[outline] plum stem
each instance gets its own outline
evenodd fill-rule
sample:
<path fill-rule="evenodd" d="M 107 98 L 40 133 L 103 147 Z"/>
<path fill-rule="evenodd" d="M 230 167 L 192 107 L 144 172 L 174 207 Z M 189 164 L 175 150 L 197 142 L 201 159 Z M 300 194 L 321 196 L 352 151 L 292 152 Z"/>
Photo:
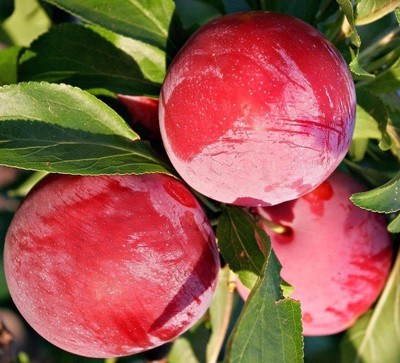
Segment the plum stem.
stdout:
<path fill-rule="evenodd" d="M 369 46 L 360 51 L 359 57 L 359 61 L 364 60 L 374 55 L 376 52 L 381 50 L 383 46 L 384 46 L 390 43 L 395 37 L 399 35 L 400 31 L 400 28 L 396 27 L 398 28 L 392 30 L 376 41 Z"/>
<path fill-rule="evenodd" d="M 399 51 L 400 50 L 394 50 L 390 52 L 374 61 L 372 61 L 364 65 L 364 69 L 371 73 L 375 73 L 380 70 L 383 70 L 388 64 L 392 64 L 393 63 L 398 59 Z"/>
<path fill-rule="evenodd" d="M 214 301 L 215 306 L 211 304 L 210 310 L 210 314 L 215 314 L 218 323 L 216 325 L 207 347 L 206 356 L 206 361 L 209 363 L 216 363 L 217 361 L 228 331 L 230 321 L 233 309 L 233 295 L 234 289 L 232 285 L 232 282 L 236 281 L 236 276 L 234 272 L 230 270 L 229 266 L 225 266 L 221 271 L 219 285 L 217 292 L 217 297 Z M 225 297 L 222 313 L 220 310 L 223 306 L 217 304 Z"/>
<path fill-rule="evenodd" d="M 219 213 L 221 210 L 220 204 L 211 200 L 207 197 L 198 192 L 191 188 L 190 188 L 192 192 L 204 205 L 206 207 L 211 211 L 215 213 Z"/>
<path fill-rule="evenodd" d="M 291 230 L 291 228 L 280 224 L 275 223 L 270 220 L 260 216 L 259 219 L 259 223 L 264 226 L 270 229 L 274 232 L 278 234 L 290 234 Z"/>
<path fill-rule="evenodd" d="M 387 131 L 391 138 L 396 148 L 396 155 L 399 159 L 400 143 L 400 136 L 396 127 L 390 124 L 388 124 L 387 127 Z"/>
<path fill-rule="evenodd" d="M 12 353 L 12 345 L 14 337 L 2 321 L 0 319 L 0 349 L 1 355 L 0 353 L 1 362 L 8 363 L 9 363 L 13 362 Z"/>

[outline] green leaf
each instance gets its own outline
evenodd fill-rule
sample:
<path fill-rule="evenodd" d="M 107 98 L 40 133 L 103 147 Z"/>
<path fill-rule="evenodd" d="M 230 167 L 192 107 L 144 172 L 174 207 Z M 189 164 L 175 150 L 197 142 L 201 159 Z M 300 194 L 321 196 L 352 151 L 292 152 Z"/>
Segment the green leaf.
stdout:
<path fill-rule="evenodd" d="M 363 25 L 371 23 L 381 18 L 389 13 L 393 11 L 400 6 L 400 0 L 358 0 L 356 3 L 356 25 Z"/>
<path fill-rule="evenodd" d="M 361 39 L 356 28 L 355 23 L 354 17 L 353 6 L 351 0 L 336 0 L 342 10 L 349 25 L 350 29 L 350 35 L 349 33 L 351 43 L 355 49 L 350 48 L 350 54 L 352 59 L 349 65 L 351 72 L 361 78 L 371 78 L 375 76 L 371 74 L 364 69 L 359 62 L 359 50 L 361 46 Z"/>
<path fill-rule="evenodd" d="M 384 185 L 374 189 L 364 192 L 357 193 L 353 194 L 350 198 L 354 204 L 362 208 L 375 212 L 386 213 L 390 213 L 395 212 L 400 210 L 400 171 L 397 175 Z"/>
<path fill-rule="evenodd" d="M 218 361 L 218 357 L 224 342 L 228 327 L 231 315 L 233 303 L 233 291 L 230 290 L 229 286 L 232 274 L 227 264 L 220 272 L 218 285 L 211 305 L 209 309 L 210 319 L 212 331 L 211 336 L 208 342 L 206 350 L 206 363 L 215 363 Z"/>
<path fill-rule="evenodd" d="M 249 11 L 252 9 L 250 5 L 245 1 L 247 0 L 237 0 L 233 2 L 234 1 L 228 0 L 223 0 L 224 5 L 226 14 L 227 13 L 231 13 L 243 11 Z"/>
<path fill-rule="evenodd" d="M 0 86 L 8 84 L 17 83 L 17 68 L 19 56 L 23 48 L 19 46 L 15 46 L 4 49 L 0 51 Z"/>
<path fill-rule="evenodd" d="M 190 330 L 186 332 L 175 340 L 173 344 L 172 348 L 168 357 L 168 363 L 205 363 L 205 350 L 210 338 L 210 329 L 206 327 L 205 320 L 201 320 L 193 326 Z"/>
<path fill-rule="evenodd" d="M 395 176 L 398 170 L 392 171 L 393 166 L 388 159 L 384 158 L 387 154 L 380 153 L 381 157 L 384 160 L 385 164 L 389 164 L 389 166 L 385 165 L 381 165 L 378 160 L 373 159 L 367 154 L 365 159 L 360 163 L 356 163 L 348 159 L 347 158 L 343 160 L 343 164 L 350 168 L 354 173 L 362 175 L 362 178 L 372 186 L 375 187 L 379 187 Z M 373 163 L 370 161 L 373 160 Z"/>
<path fill-rule="evenodd" d="M 227 206 L 221 215 L 219 219 L 217 230 L 217 235 L 220 251 L 223 257 L 232 270 L 239 275 L 243 283 L 248 287 L 252 288 L 252 281 L 243 277 L 250 272 L 250 275 L 254 274 L 258 276 L 261 272 L 264 261 L 264 256 L 257 242 L 256 235 L 256 226 L 253 218 L 240 207 Z M 259 233 L 263 233 L 262 229 Z"/>
<path fill-rule="evenodd" d="M 191 342 L 185 337 L 180 337 L 175 340 L 172 348 L 168 358 L 168 363 L 202 363 L 197 357 L 193 349 Z"/>
<path fill-rule="evenodd" d="M 53 28 L 35 41 L 31 46 L 21 57 L 20 62 L 19 77 L 21 81 L 34 81 L 63 82 L 86 89 L 93 88 L 105 88 L 118 93 L 131 94 L 143 94 L 158 95 L 161 86 L 145 78 L 135 58 L 141 57 L 140 62 L 148 74 L 155 70 L 157 79 L 162 79 L 165 71 L 161 54 L 148 48 L 141 48 L 138 42 L 117 35 L 113 33 L 97 27 L 87 27 L 77 24 L 64 24 Z M 148 54 L 140 54 L 142 49 L 145 53 L 148 49 Z M 134 51 L 138 52 L 135 56 L 131 56 Z M 154 61 L 150 61 L 149 57 L 154 57 Z M 121 45 L 126 49 L 121 49 Z"/>
<path fill-rule="evenodd" d="M 382 101 L 385 105 L 390 121 L 387 126 L 387 132 L 390 136 L 392 141 L 392 145 L 391 150 L 392 154 L 397 156 L 397 159 L 400 159 L 400 137 L 399 133 L 400 125 L 400 94 L 395 92 L 388 94 L 380 94 L 379 96 Z M 396 167 L 396 163 L 392 163 L 393 166 Z"/>
<path fill-rule="evenodd" d="M 35 38 L 49 29 L 51 25 L 50 19 L 37 0 L 15 0 L 15 9 L 12 15 L 3 22 L 2 26 L 3 30 L 7 33 L 8 37 L 14 46 L 15 45 L 28 46 Z"/>
<path fill-rule="evenodd" d="M 400 347 L 399 343 L 400 339 L 400 306 L 399 302 L 400 298 L 400 255 L 398 255 L 394 266 L 383 291 L 374 309 L 362 316 L 357 321 L 345 334 L 341 349 L 342 356 L 341 363 L 365 363 L 388 362 L 400 362 Z"/>
<path fill-rule="evenodd" d="M 358 138 L 354 139 L 353 137 L 349 151 L 350 158 L 354 161 L 361 161 L 364 157 L 368 149 L 368 143 L 369 143 L 368 139 Z"/>
<path fill-rule="evenodd" d="M 14 0 L 0 0 L 0 21 L 3 21 L 9 17 L 13 12 L 15 7 L 14 4 Z"/>
<path fill-rule="evenodd" d="M 24 198 L 36 184 L 48 174 L 47 172 L 43 172 L 35 171 L 37 172 L 32 172 L 30 176 L 19 185 L 15 188 L 13 188 L 7 191 L 7 195 L 11 197 L 15 197 Z"/>
<path fill-rule="evenodd" d="M 133 58 L 138 65 L 145 78 L 161 85 L 165 77 L 167 60 L 166 59 L 166 53 L 160 49 L 147 43 L 142 42 L 131 38 L 120 35 L 97 26 L 92 26 L 89 28 L 98 33 L 106 39 L 114 44 L 113 45 Z"/>
<path fill-rule="evenodd" d="M 272 362 L 289 363 L 303 362 L 303 343 L 300 302 L 284 297 L 280 287 L 281 280 L 280 273 L 281 266 L 271 248 L 263 267 L 260 278 L 252 290 L 229 340 L 224 363 Z"/>
<path fill-rule="evenodd" d="M 95 97 L 86 92 L 72 86 L 33 82 L 15 85 L 5 86 L 0 89 L 0 164 L 33 170 L 86 175 L 109 174 L 137 174 L 153 172 L 166 172 L 166 167 L 145 143 L 141 142 L 136 135 L 116 112 Z"/>
<path fill-rule="evenodd" d="M 170 24 L 175 8 L 173 0 L 87 0 L 83 1 L 79 0 L 45 0 L 48 2 L 66 11 L 83 20 L 96 25 L 99 25 L 116 33 L 133 38 L 158 47 L 162 49 L 166 49 Z"/>
<path fill-rule="evenodd" d="M 356 48 L 360 48 L 361 44 L 361 39 L 355 26 L 354 14 L 353 7 L 351 0 L 337 0 L 337 4 L 338 3 L 346 18 L 350 27 L 350 38 L 351 42 Z"/>
<path fill-rule="evenodd" d="M 357 76 L 357 79 L 374 79 L 376 75 L 369 73 L 369 72 L 365 70 L 359 62 L 359 53 L 358 49 L 355 53 L 350 47 L 350 52 L 352 59 L 350 63 L 349 62 L 349 67 L 352 73 Z"/>
<path fill-rule="evenodd" d="M 387 228 L 389 232 L 394 233 L 400 233 L 400 214 L 398 214 L 389 224 Z"/>
<path fill-rule="evenodd" d="M 373 187 L 380 187 L 394 177 L 398 171 L 398 160 L 395 156 L 388 153 L 382 153 L 380 149 L 378 153 L 375 153 L 377 147 L 373 144 L 370 143 L 368 152 L 360 163 L 356 163 L 346 158 L 343 161 L 343 166 L 345 165 L 351 169 L 355 174 L 359 174 L 364 179 Z"/>
<path fill-rule="evenodd" d="M 388 111 L 389 115 L 389 116 L 395 127 L 400 128 L 400 95 L 395 92 L 388 94 L 380 94 L 379 97 L 381 98 L 385 105 Z"/>
<path fill-rule="evenodd" d="M 365 110 L 357 103 L 356 113 L 357 117 L 356 118 L 356 123 L 353 135 L 353 138 L 358 139 L 379 139 L 383 136 L 378 126 L 377 120 Z"/>
<path fill-rule="evenodd" d="M 359 105 L 357 103 L 356 114 L 356 122 L 351 145 L 349 151 L 351 158 L 355 161 L 359 161 L 363 159 L 367 150 L 368 146 L 368 139 L 379 139 L 383 136 L 379 129 L 378 124 L 374 118 L 366 111 Z"/>
<path fill-rule="evenodd" d="M 187 29 L 196 29 L 201 25 L 214 18 L 222 15 L 222 11 L 219 10 L 221 4 L 210 4 L 209 2 L 202 0 L 191 0 L 190 2 L 186 0 L 175 0 L 175 4 L 177 12 L 184 28 Z"/>
<path fill-rule="evenodd" d="M 265 6 L 262 7 L 266 10 L 284 13 L 289 14 L 295 17 L 303 20 L 309 23 L 313 23 L 313 22 L 321 4 L 321 0 L 303 0 L 300 7 L 298 2 L 291 0 L 270 0 L 264 2 Z"/>
<path fill-rule="evenodd" d="M 357 90 L 357 112 L 362 108 L 373 120 L 379 131 L 379 137 L 376 138 L 380 140 L 379 145 L 382 150 L 386 150 L 390 149 L 392 142 L 390 137 L 387 132 L 387 126 L 389 122 L 389 117 L 387 109 L 385 104 L 382 99 L 377 96 L 371 92 L 363 90 Z M 358 128 L 357 132 L 356 137 L 361 134 L 365 135 L 368 133 L 372 139 L 372 135 L 376 133 L 374 129 L 370 123 L 367 125 L 366 121 L 370 122 L 371 120 L 364 119 L 361 126 L 363 129 L 363 131 L 360 130 L 360 125 L 357 126 L 357 122 L 359 122 L 360 115 L 357 115 L 356 127 Z M 361 111 L 361 117 L 363 114 Z"/>
<path fill-rule="evenodd" d="M 363 84 L 363 87 L 367 87 L 370 91 L 378 93 L 387 93 L 394 92 L 400 89 L 400 58 L 395 62 L 387 69 L 378 74 L 373 80 L 367 83 Z"/>

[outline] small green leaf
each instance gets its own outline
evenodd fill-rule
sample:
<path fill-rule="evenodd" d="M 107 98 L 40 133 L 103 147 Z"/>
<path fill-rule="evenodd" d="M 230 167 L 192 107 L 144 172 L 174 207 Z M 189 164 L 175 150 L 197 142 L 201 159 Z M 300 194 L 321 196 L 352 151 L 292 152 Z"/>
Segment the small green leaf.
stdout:
<path fill-rule="evenodd" d="M 400 6 L 400 0 L 358 0 L 356 3 L 356 25 L 363 25 L 371 23 L 381 18 L 389 13 L 393 11 Z"/>
<path fill-rule="evenodd" d="M 356 48 L 360 48 L 361 44 L 361 39 L 355 26 L 354 14 L 352 2 L 351 0 L 337 0 L 337 4 L 338 3 L 346 18 L 349 24 L 351 30 L 350 34 L 350 38 L 351 42 Z"/>
<path fill-rule="evenodd" d="M 33 170 L 86 175 L 109 174 L 137 174 L 153 172 L 166 172 L 166 167 L 145 143 L 141 142 L 136 135 L 117 113 L 95 97 L 86 92 L 72 86 L 32 82 L 0 87 L 0 164 Z"/>
<path fill-rule="evenodd" d="M 380 150 L 376 155 L 372 149 L 373 145 L 369 145 L 369 152 L 363 161 L 359 163 L 354 162 L 346 158 L 343 161 L 344 165 L 348 166 L 351 170 L 360 175 L 364 179 L 373 187 L 380 187 L 391 179 L 397 174 L 398 170 L 397 164 L 397 160 L 395 156 L 389 158 L 385 157 L 389 154 L 380 152 Z"/>
<path fill-rule="evenodd" d="M 24 198 L 36 184 L 48 174 L 47 172 L 42 172 L 36 171 L 38 172 L 34 172 L 26 179 L 19 185 L 15 188 L 8 190 L 7 193 L 10 197 L 15 197 Z"/>
<path fill-rule="evenodd" d="M 368 133 L 370 138 L 374 138 L 380 140 L 379 145 L 382 150 L 388 150 L 392 145 L 391 139 L 387 132 L 387 126 L 389 122 L 389 115 L 385 103 L 377 96 L 371 92 L 364 90 L 357 90 L 357 112 L 359 112 L 361 107 L 372 119 L 379 131 L 379 135 L 377 138 L 371 136 L 375 134 L 375 129 L 371 123 L 371 119 L 367 118 L 361 119 L 362 125 L 357 125 L 360 120 L 360 116 L 366 115 L 361 111 L 361 114 L 357 114 L 357 118 L 356 123 L 357 133 L 354 137 L 358 137 L 362 133 L 364 138 Z M 361 132 L 360 128 L 364 129 Z"/>
<path fill-rule="evenodd" d="M 400 341 L 400 288 L 400 255 L 398 255 L 394 266 L 383 291 L 374 309 L 370 311 L 358 319 L 356 323 L 347 331 L 342 342 L 341 353 L 341 363 L 365 363 L 388 362 L 400 362 L 400 346 L 398 342 Z"/>
<path fill-rule="evenodd" d="M 382 137 L 382 133 L 379 129 L 377 120 L 365 110 L 357 103 L 356 114 L 356 122 L 351 145 L 349 153 L 353 161 L 359 161 L 363 159 L 368 148 L 368 140 L 373 139 L 380 140 Z"/>
<path fill-rule="evenodd" d="M 400 233 L 400 214 L 398 214 L 389 224 L 387 228 L 389 232 L 394 233 Z"/>
<path fill-rule="evenodd" d="M 204 363 L 206 358 L 205 357 L 205 353 L 206 347 L 209 341 L 211 333 L 209 328 L 206 325 L 204 320 L 201 320 L 186 332 L 175 340 L 173 344 L 172 348 L 168 357 L 168 363 Z"/>
<path fill-rule="evenodd" d="M 353 6 L 351 0 L 336 0 L 342 10 L 349 25 L 350 29 L 350 39 L 351 43 L 355 49 L 350 48 L 350 54 L 352 59 L 349 65 L 350 70 L 357 76 L 363 78 L 373 78 L 374 76 L 365 70 L 359 62 L 359 50 L 361 46 L 361 39 L 356 28 L 355 24 Z"/>
<path fill-rule="evenodd" d="M 350 52 L 352 59 L 350 63 L 349 62 L 349 67 L 352 73 L 357 76 L 357 79 L 371 79 L 375 78 L 375 75 L 370 73 L 363 68 L 359 62 L 359 53 L 358 49 L 355 53 L 350 47 Z"/>
<path fill-rule="evenodd" d="M 142 42 L 129 37 L 125 37 L 97 26 L 88 27 L 98 33 L 106 39 L 114 44 L 114 46 L 132 57 L 138 65 L 145 78 L 153 82 L 161 84 L 165 78 L 167 61 L 166 58 L 166 53 L 160 49 L 147 43 Z"/>
<path fill-rule="evenodd" d="M 231 315 L 233 303 L 233 291 L 230 290 L 229 285 L 231 277 L 233 274 L 227 265 L 220 271 L 218 286 L 211 305 L 209 309 L 210 319 L 212 331 L 211 336 L 208 342 L 206 352 L 206 363 L 215 363 L 218 361 L 218 357 L 224 342 L 228 327 Z"/>
<path fill-rule="evenodd" d="M 395 92 L 388 94 L 380 94 L 379 97 L 381 98 L 385 105 L 388 111 L 390 119 L 392 120 L 394 126 L 398 128 L 400 128 L 400 95 Z"/>
<path fill-rule="evenodd" d="M 19 46 L 15 46 L 4 49 L 0 51 L 0 86 L 8 84 L 17 83 L 17 70 L 18 60 L 21 52 L 23 48 Z"/>
<path fill-rule="evenodd" d="M 396 62 L 387 69 L 378 74 L 374 79 L 362 85 L 366 87 L 373 92 L 380 93 L 387 93 L 394 92 L 400 89 L 400 58 L 398 58 Z"/>
<path fill-rule="evenodd" d="M 353 194 L 350 198 L 354 204 L 362 208 L 375 212 L 386 213 L 390 213 L 395 212 L 400 210 L 400 171 L 397 175 L 384 185 L 366 192 L 362 192 Z"/>
<path fill-rule="evenodd" d="M 349 150 L 349 154 L 350 158 L 354 161 L 361 161 L 364 157 L 368 149 L 368 143 L 369 143 L 368 139 L 356 138 L 355 140 L 353 137 Z"/>
<path fill-rule="evenodd" d="M 168 363 L 201 363 L 201 361 L 197 358 L 192 345 L 190 341 L 184 335 L 175 340 L 172 348 L 168 358 Z"/>
<path fill-rule="evenodd" d="M 135 58 L 141 57 L 140 62 L 148 74 L 155 70 L 159 81 L 164 75 L 163 64 L 162 55 L 147 48 L 141 48 L 136 41 L 132 41 L 105 30 L 94 27 L 86 27 L 79 24 L 64 24 L 55 27 L 36 40 L 26 52 L 22 55 L 20 60 L 19 77 L 21 81 L 41 81 L 66 83 L 86 89 L 93 88 L 105 88 L 118 93 L 131 94 L 143 94 L 158 95 L 161 86 L 145 78 Z M 148 51 L 149 54 L 137 54 L 132 56 L 131 51 Z M 150 61 L 148 57 L 154 57 L 155 61 Z M 122 45 L 126 49 L 119 49 Z"/>
<path fill-rule="evenodd" d="M 45 32 L 50 28 L 51 22 L 48 16 L 40 4 L 38 0 L 19 0 L 15 2 L 15 9 L 12 15 L 6 19 L 2 25 L 3 30 L 7 33 L 12 45 L 28 46 L 36 37 Z"/>
<path fill-rule="evenodd" d="M 272 362 L 289 363 L 303 362 L 303 343 L 300 302 L 284 297 L 280 287 L 281 282 L 280 273 L 281 266 L 271 248 L 263 267 L 260 278 L 252 290 L 229 340 L 225 357 L 224 363 Z"/>
<path fill-rule="evenodd" d="M 48 2 L 66 11 L 83 20 L 96 25 L 99 25 L 116 33 L 136 39 L 153 45 L 165 50 L 167 46 L 169 28 L 175 7 L 172 0 L 100 0 L 45 0 Z"/>
<path fill-rule="evenodd" d="M 240 276 L 243 283 L 251 289 L 252 283 L 241 276 L 243 274 L 250 273 L 259 276 L 264 262 L 264 256 L 257 242 L 255 228 L 255 223 L 251 216 L 240 207 L 227 206 L 220 217 L 217 229 L 217 234 L 220 251 L 223 257 L 232 270 Z"/>
<path fill-rule="evenodd" d="M 358 139 L 381 139 L 382 135 L 378 125 L 377 120 L 362 107 L 357 103 L 356 113 L 357 117 L 356 118 L 356 122 L 355 129 L 353 134 L 353 138 Z"/>
<path fill-rule="evenodd" d="M 387 126 L 387 132 L 390 136 L 392 141 L 391 153 L 397 157 L 397 159 L 400 159 L 400 136 L 399 132 L 400 128 L 400 93 L 394 92 L 387 94 L 379 94 L 379 96 L 386 108 L 390 121 Z M 395 168 L 397 163 L 392 163 L 393 167 Z"/>

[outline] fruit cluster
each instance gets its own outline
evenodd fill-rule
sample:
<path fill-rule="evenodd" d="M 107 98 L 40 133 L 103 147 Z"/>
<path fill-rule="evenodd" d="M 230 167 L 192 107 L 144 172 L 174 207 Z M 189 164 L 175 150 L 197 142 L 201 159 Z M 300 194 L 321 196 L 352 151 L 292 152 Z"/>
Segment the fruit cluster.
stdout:
<path fill-rule="evenodd" d="M 281 14 L 255 11 L 222 16 L 203 26 L 186 42 L 169 67 L 161 92 L 159 102 L 141 97 L 119 96 L 120 101 L 127 105 L 136 121 L 142 122 L 150 133 L 150 141 L 161 137 L 167 156 L 181 178 L 160 174 L 99 176 L 48 175 L 34 187 L 20 206 L 7 233 L 4 256 L 7 282 L 15 304 L 32 327 L 52 343 L 70 352 L 91 357 L 123 356 L 138 353 L 171 341 L 191 327 L 208 309 L 216 289 L 220 267 L 218 247 L 206 212 L 191 190 L 218 202 L 256 208 L 259 221 L 271 238 L 272 246 L 283 267 L 281 277 L 294 287 L 293 297 L 302 303 L 304 335 L 332 334 L 345 329 L 374 303 L 384 284 L 391 265 L 392 246 L 382 218 L 357 208 L 349 201 L 349 195 L 364 188 L 349 176 L 336 170 L 350 148 L 355 122 L 355 95 L 354 84 L 346 63 L 338 51 L 313 27 L 295 18 Z M 276 233 L 266 220 L 284 227 L 284 233 Z M 239 292 L 247 299 L 245 288 L 238 283 Z"/>

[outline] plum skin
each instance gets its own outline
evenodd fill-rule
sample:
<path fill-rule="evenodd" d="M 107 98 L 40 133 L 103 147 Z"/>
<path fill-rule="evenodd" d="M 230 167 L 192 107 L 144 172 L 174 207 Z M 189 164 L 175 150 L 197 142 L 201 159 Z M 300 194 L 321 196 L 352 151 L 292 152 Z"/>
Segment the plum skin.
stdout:
<path fill-rule="evenodd" d="M 343 331 L 350 327 L 358 317 L 367 311 L 377 299 L 385 284 L 391 268 L 393 253 L 393 245 L 386 227 L 386 221 L 381 215 L 358 208 L 349 199 L 351 194 L 365 190 L 364 186 L 347 174 L 337 170 L 323 183 L 313 191 L 298 199 L 270 207 L 258 208 L 260 216 L 288 228 L 288 233 L 278 234 L 264 225 L 262 226 L 270 236 L 272 246 L 282 266 L 281 277 L 295 288 L 291 297 L 300 301 L 303 315 L 303 334 L 310 336 L 329 335 Z M 239 283 L 238 293 L 246 300 L 249 290 Z"/>
<path fill-rule="evenodd" d="M 274 205 L 297 198 L 309 192 L 327 178 L 337 167 L 348 151 L 354 129 L 356 104 L 354 84 L 347 65 L 338 51 L 313 27 L 291 16 L 269 12 L 253 11 L 222 16 L 201 27 L 185 44 L 170 65 L 161 90 L 159 112 L 161 134 L 167 154 L 178 173 L 193 188 L 204 195 L 221 202 L 245 206 Z"/>
<path fill-rule="evenodd" d="M 47 177 L 27 195 L 16 214 L 7 233 L 4 254 L 6 279 L 12 297 L 21 314 L 36 331 L 54 345 L 78 355 L 100 358 L 135 354 L 160 345 L 175 338 L 202 317 L 211 302 L 216 286 L 219 269 L 219 257 L 213 232 L 203 210 L 194 197 L 180 181 L 167 175 L 159 174 L 112 176 L 71 176 L 54 174 Z"/>
<path fill-rule="evenodd" d="M 122 104 L 126 106 L 132 118 L 130 124 L 133 125 L 138 122 L 148 131 L 148 138 L 151 140 L 160 140 L 161 138 L 159 126 L 158 111 L 159 103 L 158 99 L 145 96 L 134 96 L 119 94 L 117 94 L 117 98 Z"/>

